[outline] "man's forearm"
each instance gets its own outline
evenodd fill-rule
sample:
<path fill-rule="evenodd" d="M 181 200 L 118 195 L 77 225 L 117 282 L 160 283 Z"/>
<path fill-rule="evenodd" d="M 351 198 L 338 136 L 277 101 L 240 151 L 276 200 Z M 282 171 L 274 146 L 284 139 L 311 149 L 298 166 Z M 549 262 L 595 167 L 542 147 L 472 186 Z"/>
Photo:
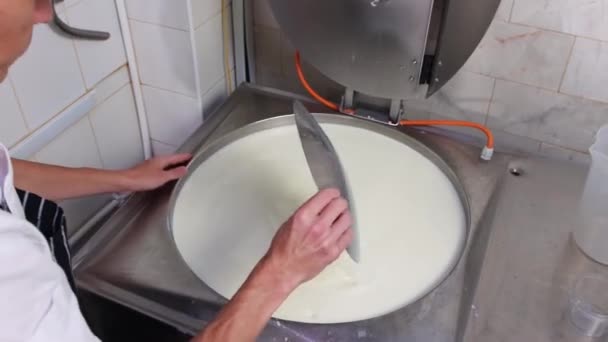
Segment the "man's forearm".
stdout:
<path fill-rule="evenodd" d="M 229 303 L 224 307 L 213 322 L 199 335 L 194 338 L 191 342 L 243 342 L 254 341 L 261 332 L 274 312 L 282 303 L 297 284 L 285 284 L 276 278 L 277 271 L 268 269 L 273 267 L 264 258 L 254 270 L 246 281 Z"/>
<path fill-rule="evenodd" d="M 102 193 L 106 193 L 124 191 L 128 188 L 128 180 L 124 174 L 120 171 L 114 171 L 89 168 L 69 168 L 26 161 L 16 159 L 12 159 L 14 171 L 15 186 L 21 189 L 33 192 L 39 195 L 52 200 L 59 200 Z"/>

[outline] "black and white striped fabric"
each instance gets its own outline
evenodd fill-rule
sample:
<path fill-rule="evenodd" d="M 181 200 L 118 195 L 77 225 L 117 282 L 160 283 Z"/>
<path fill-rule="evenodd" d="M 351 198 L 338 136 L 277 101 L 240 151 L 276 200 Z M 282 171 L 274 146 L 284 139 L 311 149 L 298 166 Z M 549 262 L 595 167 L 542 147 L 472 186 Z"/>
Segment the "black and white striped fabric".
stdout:
<path fill-rule="evenodd" d="M 33 193 L 17 189 L 17 192 L 23 207 L 26 219 L 32 224 L 38 228 L 48 242 L 52 253 L 57 263 L 64 271 L 72 289 L 75 290 L 75 286 L 72 272 L 71 259 L 66 231 L 66 221 L 63 209 L 58 206 L 55 202 L 47 200 Z"/>

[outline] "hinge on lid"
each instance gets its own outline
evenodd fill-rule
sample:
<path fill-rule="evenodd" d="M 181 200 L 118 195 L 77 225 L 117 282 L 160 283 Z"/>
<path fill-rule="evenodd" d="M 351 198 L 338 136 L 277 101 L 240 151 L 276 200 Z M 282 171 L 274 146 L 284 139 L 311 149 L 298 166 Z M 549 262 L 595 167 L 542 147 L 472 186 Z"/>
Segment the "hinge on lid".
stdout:
<path fill-rule="evenodd" d="M 355 91 L 351 88 L 347 88 L 344 95 L 341 100 L 339 111 L 342 113 L 353 114 L 358 117 L 367 120 L 391 126 L 398 126 L 404 112 L 402 100 L 396 99 L 391 99 L 390 108 L 388 112 L 386 112 L 364 108 L 359 103 L 354 109 L 354 99 Z"/>

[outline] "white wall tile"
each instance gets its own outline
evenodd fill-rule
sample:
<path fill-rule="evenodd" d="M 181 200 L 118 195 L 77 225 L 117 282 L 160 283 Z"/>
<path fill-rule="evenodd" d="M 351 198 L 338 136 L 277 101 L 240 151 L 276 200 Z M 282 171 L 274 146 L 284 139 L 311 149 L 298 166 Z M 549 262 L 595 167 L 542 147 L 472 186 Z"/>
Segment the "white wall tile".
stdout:
<path fill-rule="evenodd" d="M 465 71 L 460 71 L 438 92 L 428 99 L 423 99 L 406 101 L 405 106 L 409 112 L 416 111 L 431 113 L 440 115 L 448 118 L 460 120 L 467 120 L 481 123 L 485 123 L 487 113 L 491 98 L 495 80 L 493 78 Z"/>
<path fill-rule="evenodd" d="M 86 92 L 72 41 L 56 34 L 46 25 L 35 25 L 32 44 L 24 56 L 15 63 L 11 70 L 11 76 L 14 83 L 16 93 L 22 107 L 27 125 L 31 129 L 38 127 Z"/>
<path fill-rule="evenodd" d="M 586 150 L 594 140 L 595 133 L 601 125 L 608 122 L 608 104 L 601 103 L 561 94 L 537 88 L 510 82 L 498 80 L 496 86 L 487 122 L 490 127 L 513 134 L 530 137 L 537 140 L 576 150 Z"/>
<path fill-rule="evenodd" d="M 148 85 L 177 92 L 195 98 L 197 94 L 192 50 L 189 31 L 187 32 L 131 20 L 130 23 L 139 70 L 142 83 Z"/>
<path fill-rule="evenodd" d="M 514 2 L 514 0 L 502 0 L 495 16 L 495 19 L 505 21 L 509 21 Z"/>
<path fill-rule="evenodd" d="M 267 0 L 257 0 L 253 1 L 254 11 L 254 22 L 256 26 L 265 26 L 275 28 L 279 28 L 279 24 L 274 17 L 270 6 Z"/>
<path fill-rule="evenodd" d="M 608 42 L 602 42 L 578 37 L 576 41 L 568 67 L 561 88 L 561 92 L 598 100 L 608 102 Z"/>
<path fill-rule="evenodd" d="M 206 93 L 212 86 L 224 76 L 222 33 L 221 15 L 217 15 L 195 30 L 195 40 L 197 56 L 198 60 L 199 76 L 202 94 Z"/>
<path fill-rule="evenodd" d="M 473 55 L 465 65 L 467 70 L 501 78 L 520 82 L 549 89 L 557 90 L 567 63 L 569 53 L 574 43 L 574 37 L 558 33 L 545 31 L 539 29 L 512 24 L 500 21 L 493 21 L 486 35 Z"/>
<path fill-rule="evenodd" d="M 608 0 L 515 0 L 512 18 L 512 22 L 516 22 L 566 33 L 603 40 L 608 40 Z"/>
<path fill-rule="evenodd" d="M 74 26 L 94 30 L 104 31 L 110 33 L 110 39 L 103 41 L 94 41 L 78 39 L 74 40 L 83 75 L 87 88 L 91 89 L 95 84 L 127 62 L 124 47 L 120 26 L 118 19 L 114 0 L 82 0 L 76 5 L 67 9 L 67 14 L 70 24 Z"/>
<path fill-rule="evenodd" d="M 14 144 L 27 134 L 27 129 L 12 87 L 8 78 L 4 82 L 0 83 L 0 111 L 1 115 L 0 134 L 0 143 L 4 144 L 8 148 Z"/>
<path fill-rule="evenodd" d="M 143 150 L 137 114 L 135 106 L 133 94 L 130 85 L 125 85 L 116 93 L 104 102 L 98 105 L 89 115 L 101 156 L 104 167 L 110 169 L 122 169 L 134 166 L 143 160 Z"/>
<path fill-rule="evenodd" d="M 203 112 L 205 118 L 212 114 L 214 110 L 218 108 L 221 104 L 228 96 L 226 87 L 226 83 L 224 79 L 222 79 L 214 85 L 203 97 Z"/>
<path fill-rule="evenodd" d="M 120 89 L 126 84 L 130 83 L 130 77 L 129 73 L 128 66 L 124 66 L 119 69 L 108 76 L 98 83 L 95 87 L 95 95 L 97 103 L 100 103 L 104 101 Z"/>
<path fill-rule="evenodd" d="M 191 0 L 192 6 L 193 24 L 195 29 L 199 27 L 210 19 L 216 16 L 221 10 L 222 0 Z"/>
<path fill-rule="evenodd" d="M 127 0 L 126 5 L 129 18 L 141 21 L 170 27 L 182 30 L 189 30 L 188 8 L 187 5 L 188 0 Z"/>
<path fill-rule="evenodd" d="M 153 154 L 155 156 L 169 155 L 174 153 L 178 148 L 178 147 L 154 140 L 152 140 L 151 143 Z"/>
<path fill-rule="evenodd" d="M 491 130 L 494 136 L 495 142 L 495 150 L 499 152 L 504 152 L 522 154 L 532 153 L 534 154 L 538 153 L 540 146 L 541 142 L 537 140 L 532 139 L 528 137 L 524 137 L 511 134 L 498 130 Z"/>
<path fill-rule="evenodd" d="M 586 153 L 581 152 L 567 149 L 557 146 L 546 143 L 542 143 L 540 149 L 541 154 L 548 157 L 552 159 L 558 160 L 571 161 L 585 164 L 590 162 L 590 155 Z"/>
<path fill-rule="evenodd" d="M 73 103 L 38 129 L 31 131 L 29 135 L 16 144 L 11 149 L 11 154 L 19 158 L 28 158 L 34 155 L 63 133 L 67 129 L 71 127 L 84 117 L 94 108 L 97 103 L 93 92 L 86 94 Z"/>
<path fill-rule="evenodd" d="M 71 167 L 87 167 L 102 168 L 102 163 L 95 140 L 95 139 L 88 117 L 85 117 L 66 130 L 41 150 L 33 156 L 40 162 Z"/>
<path fill-rule="evenodd" d="M 202 111 L 196 100 L 179 94 L 146 86 L 143 86 L 143 92 L 144 100 L 152 139 L 174 146 L 180 146 L 202 123 Z"/>

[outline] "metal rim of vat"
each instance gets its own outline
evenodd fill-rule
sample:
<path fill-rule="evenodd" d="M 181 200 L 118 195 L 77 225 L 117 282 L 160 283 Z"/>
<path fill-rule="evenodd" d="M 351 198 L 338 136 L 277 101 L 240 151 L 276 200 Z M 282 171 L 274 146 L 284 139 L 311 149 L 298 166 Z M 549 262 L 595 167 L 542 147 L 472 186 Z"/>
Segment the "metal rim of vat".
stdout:
<path fill-rule="evenodd" d="M 433 285 L 429 287 L 428 291 L 423 292 L 409 303 L 391 312 L 396 312 L 417 302 L 432 292 L 444 282 L 452 273 L 462 258 L 470 234 L 470 207 L 468 197 L 459 179 L 452 169 L 442 158 L 429 148 L 417 140 L 394 128 L 354 117 L 337 114 L 314 113 L 315 118 L 321 123 L 346 125 L 364 129 L 386 136 L 413 149 L 429 160 L 444 173 L 449 180 L 459 196 L 465 217 L 465 234 L 459 243 L 457 256 Z M 254 133 L 279 127 L 295 125 L 294 114 L 288 114 L 254 122 L 230 132 L 212 141 L 197 152 L 188 165 L 189 172 L 186 176 L 179 180 L 172 191 L 168 207 L 167 224 L 167 229 L 172 241 L 172 247 L 185 267 L 190 269 L 179 249 L 173 235 L 173 216 L 178 197 L 183 187 L 197 168 L 212 155 L 228 145 Z M 227 300 L 223 295 L 212 289 L 216 294 Z M 196 276 L 203 284 L 203 280 Z"/>

